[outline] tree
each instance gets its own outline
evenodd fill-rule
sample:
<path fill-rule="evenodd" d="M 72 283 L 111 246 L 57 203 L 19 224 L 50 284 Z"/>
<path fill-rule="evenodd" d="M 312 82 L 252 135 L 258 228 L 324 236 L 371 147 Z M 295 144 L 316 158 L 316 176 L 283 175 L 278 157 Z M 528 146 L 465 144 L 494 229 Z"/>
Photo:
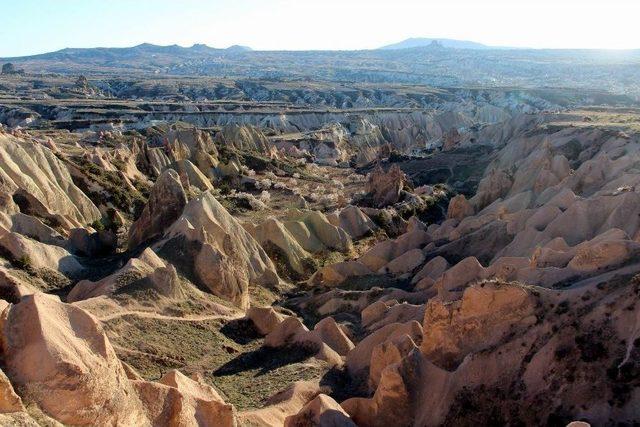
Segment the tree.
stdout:
<path fill-rule="evenodd" d="M 14 64 L 10 63 L 4 63 L 2 67 L 2 74 L 14 74 L 16 71 Z"/>
<path fill-rule="evenodd" d="M 17 69 L 13 63 L 4 63 L 2 67 L 2 73 L 0 74 L 20 74 L 24 72 L 25 71 L 21 69 Z"/>

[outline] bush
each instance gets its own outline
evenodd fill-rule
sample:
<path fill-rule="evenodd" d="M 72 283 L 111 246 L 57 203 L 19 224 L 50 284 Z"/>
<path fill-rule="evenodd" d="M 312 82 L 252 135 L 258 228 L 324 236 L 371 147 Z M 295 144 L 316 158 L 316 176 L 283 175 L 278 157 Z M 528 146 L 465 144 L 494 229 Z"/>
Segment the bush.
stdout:
<path fill-rule="evenodd" d="M 101 232 L 99 231 L 104 231 L 106 227 L 105 226 L 101 218 L 91 223 L 91 227 L 95 229 L 96 231 Z"/>
<path fill-rule="evenodd" d="M 26 254 L 17 259 L 15 263 L 19 268 L 26 269 L 30 269 L 32 265 L 31 258 Z"/>

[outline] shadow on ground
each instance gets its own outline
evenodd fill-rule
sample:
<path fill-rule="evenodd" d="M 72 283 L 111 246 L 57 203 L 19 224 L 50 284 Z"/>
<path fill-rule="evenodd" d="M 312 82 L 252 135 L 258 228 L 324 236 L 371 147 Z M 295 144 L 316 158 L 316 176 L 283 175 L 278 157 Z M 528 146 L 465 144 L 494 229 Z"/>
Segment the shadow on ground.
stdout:
<path fill-rule="evenodd" d="M 212 373 L 215 376 L 223 376 L 234 375 L 244 371 L 257 370 L 256 376 L 264 375 L 271 371 L 287 365 L 302 362 L 314 355 L 318 350 L 309 347 L 297 346 L 287 346 L 289 347 L 275 348 L 261 347 L 253 351 L 242 354 L 223 365 Z"/>
<path fill-rule="evenodd" d="M 223 326 L 220 330 L 221 333 L 238 344 L 245 345 L 250 343 L 262 337 L 261 336 L 250 319 L 245 319 L 243 318 L 230 321 Z"/>

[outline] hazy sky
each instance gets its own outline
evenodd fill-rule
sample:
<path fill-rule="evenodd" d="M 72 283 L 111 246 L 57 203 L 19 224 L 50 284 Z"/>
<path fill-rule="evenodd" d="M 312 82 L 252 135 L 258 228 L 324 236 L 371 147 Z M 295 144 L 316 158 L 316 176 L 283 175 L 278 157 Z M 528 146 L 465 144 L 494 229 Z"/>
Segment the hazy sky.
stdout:
<path fill-rule="evenodd" d="M 263 50 L 338 49 L 363 49 L 374 48 L 410 37 L 428 37 L 466 39 L 488 44 L 542 48 L 640 48 L 640 0 L 323 0 L 0 0 L 0 57 L 17 56 L 57 50 L 65 47 L 130 46 L 144 42 L 189 46 L 195 43 L 205 43 L 214 47 L 226 47 L 233 44 L 240 44 Z"/>

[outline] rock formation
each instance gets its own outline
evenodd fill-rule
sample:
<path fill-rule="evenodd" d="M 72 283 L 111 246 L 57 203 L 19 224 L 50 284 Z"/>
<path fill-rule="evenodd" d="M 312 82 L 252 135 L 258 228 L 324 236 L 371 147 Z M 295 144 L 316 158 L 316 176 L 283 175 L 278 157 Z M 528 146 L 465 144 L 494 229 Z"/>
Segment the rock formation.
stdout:
<path fill-rule="evenodd" d="M 2 350 L 7 375 L 14 385 L 26 387 L 30 396 L 46 414 L 63 423 L 80 425 L 95 424 L 145 424 L 146 416 L 134 389 L 128 380 L 120 362 L 97 320 L 83 310 L 61 302 L 54 297 L 42 294 L 35 294 L 26 297 L 18 304 L 11 307 L 2 314 Z"/>
<path fill-rule="evenodd" d="M 393 165 L 386 173 L 381 167 L 378 167 L 369 175 L 365 191 L 371 195 L 374 207 L 381 208 L 395 203 L 400 200 L 401 192 L 407 184 L 407 179 L 405 175 L 397 165 Z"/>
<path fill-rule="evenodd" d="M 76 301 L 102 295 L 110 295 L 117 292 L 123 292 L 128 289 L 133 290 L 137 288 L 152 290 L 163 296 L 176 297 L 180 295 L 179 279 L 173 265 L 167 264 L 156 255 L 151 249 L 147 248 L 138 258 L 133 258 L 121 269 L 97 282 L 86 280 L 80 281 L 69 293 L 67 300 Z"/>
<path fill-rule="evenodd" d="M 163 253 L 170 253 L 170 256 L 189 257 L 180 261 L 182 265 L 186 264 L 192 269 L 199 282 L 215 294 L 243 308 L 248 308 L 248 288 L 250 284 L 265 286 L 272 286 L 278 283 L 279 279 L 273 264 L 264 251 L 251 236 L 224 208 L 209 191 L 187 203 L 182 214 L 166 231 L 164 241 L 159 244 Z"/>
<path fill-rule="evenodd" d="M 186 196 L 178 174 L 172 170 L 167 170 L 160 175 L 153 188 L 147 204 L 142 212 L 141 216 L 131 227 L 129 233 L 129 247 L 134 248 L 138 246 L 142 243 L 155 237 L 161 236 L 172 223 L 178 219 L 182 212 L 187 202 Z"/>
<path fill-rule="evenodd" d="M 96 207 L 89 199 L 73 182 L 69 172 L 62 162 L 57 158 L 53 152 L 42 145 L 6 135 L 0 135 L 0 156 L 3 160 L 0 164 L 0 193 L 11 196 L 20 212 L 49 220 L 68 227 L 88 224 L 101 217 L 100 213 Z"/>

